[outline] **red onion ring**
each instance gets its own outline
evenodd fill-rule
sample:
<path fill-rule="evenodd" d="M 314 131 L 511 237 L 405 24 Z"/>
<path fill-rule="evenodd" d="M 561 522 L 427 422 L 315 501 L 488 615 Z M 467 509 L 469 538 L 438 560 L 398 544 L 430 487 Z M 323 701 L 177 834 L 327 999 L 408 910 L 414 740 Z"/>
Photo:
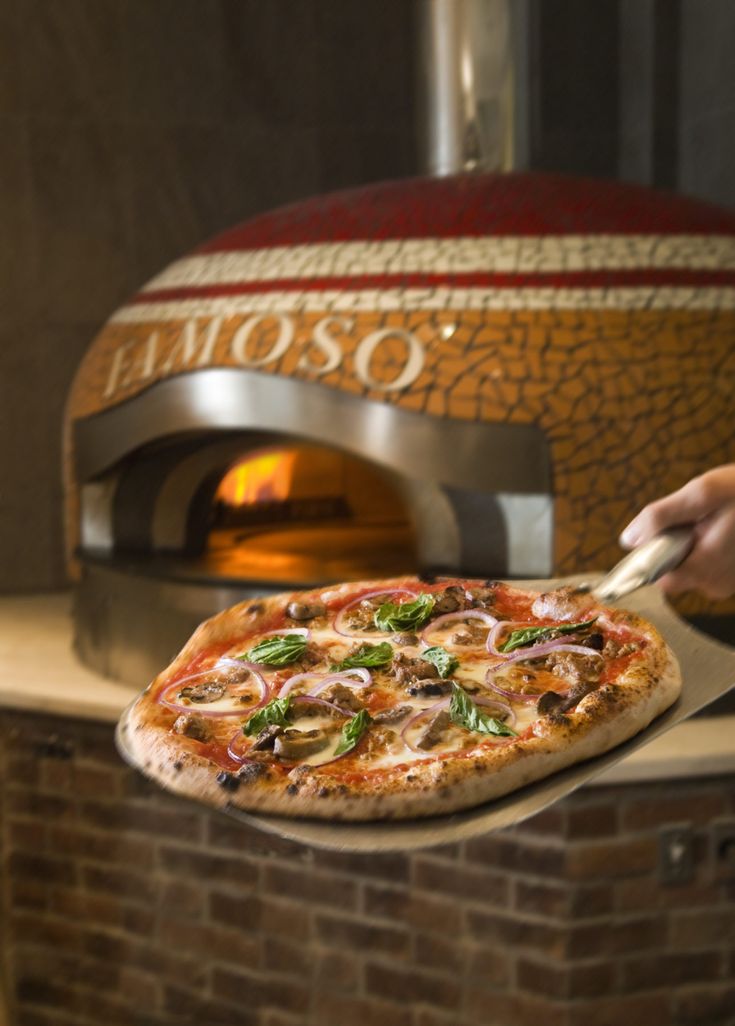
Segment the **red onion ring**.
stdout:
<path fill-rule="evenodd" d="M 318 671 L 298 673 L 285 681 L 278 693 L 279 698 L 285 697 L 297 684 L 309 678 L 317 678 L 321 681 L 317 686 L 310 689 L 308 693 L 314 695 L 324 688 L 327 684 L 337 682 L 344 683 L 347 687 L 361 688 L 371 684 L 372 676 L 366 668 L 351 668 L 347 670 L 328 674 Z M 359 682 L 349 678 L 346 674 L 357 674 L 360 679 Z"/>
<path fill-rule="evenodd" d="M 228 755 L 236 762 L 242 764 L 249 761 L 249 757 L 250 748 L 242 752 L 239 750 L 244 744 L 244 735 L 241 728 L 236 733 L 229 742 L 227 748 Z"/>
<path fill-rule="evenodd" d="M 486 623 L 489 628 L 493 629 L 498 623 L 497 619 L 487 612 L 480 610 L 471 610 L 457 611 L 444 614 L 434 619 L 425 627 L 421 633 L 421 639 L 425 644 L 431 645 L 427 637 L 442 625 L 460 620 L 475 619 L 479 619 Z"/>
<path fill-rule="evenodd" d="M 241 669 L 243 666 L 249 669 L 253 669 L 256 665 L 247 662 L 244 660 L 233 657 L 221 656 L 215 663 L 213 667 L 215 670 L 228 668 L 235 669 Z"/>
<path fill-rule="evenodd" d="M 497 648 L 497 642 L 504 630 L 534 626 L 532 622 L 516 621 L 498 621 L 488 635 L 486 642 L 486 646 L 488 653 L 502 659 L 508 658 L 508 656 Z"/>
<path fill-rule="evenodd" d="M 302 672 L 292 676 L 285 681 L 278 692 L 277 697 L 282 698 L 289 694 L 293 687 L 302 682 L 308 679 L 314 679 L 322 677 L 321 673 L 317 671 L 308 672 Z"/>
<path fill-rule="evenodd" d="M 173 701 L 167 698 L 170 693 L 177 692 L 189 681 L 213 676 L 211 670 L 203 671 L 183 677 L 165 689 L 159 700 L 162 704 L 176 711 L 187 713 L 195 712 L 201 715 L 210 717 L 243 715 L 244 712 L 250 713 L 264 705 L 267 697 L 267 686 L 262 676 L 251 664 L 244 664 L 238 660 L 238 667 L 245 666 L 249 669 L 257 684 L 260 694 L 258 700 L 251 706 L 244 706 L 238 709 L 224 711 L 202 707 L 201 703 L 192 702 L 185 704 Z M 252 681 L 248 680 L 237 683 L 250 685 Z"/>
<path fill-rule="evenodd" d="M 564 642 L 563 639 L 556 639 L 562 641 L 562 644 L 555 646 L 553 651 L 567 651 L 587 656 L 592 655 L 602 659 L 604 658 L 602 652 L 590 647 L 571 642 L 571 643 Z M 542 646 L 538 646 L 540 649 Z"/>
<path fill-rule="evenodd" d="M 435 713 L 444 708 L 448 707 L 451 701 L 451 696 L 442 699 L 430 706 L 418 711 L 408 720 L 400 732 L 400 736 L 406 747 L 415 753 L 430 757 L 432 753 L 418 748 L 409 741 L 407 735 L 409 730 L 423 717 L 431 713 Z"/>
<path fill-rule="evenodd" d="M 421 710 L 409 719 L 400 732 L 401 738 L 406 746 L 415 753 L 431 758 L 432 752 L 414 746 L 407 736 L 410 729 L 422 718 L 449 706 L 453 696 L 449 696 L 428 707 Z M 475 704 L 487 707 L 491 706 L 505 713 L 509 717 L 508 722 L 511 727 L 516 720 L 516 714 L 510 705 L 492 698 L 486 698 L 482 696 L 470 696 Z M 483 739 L 490 735 L 482 735 Z"/>
<path fill-rule="evenodd" d="M 544 692 L 529 694 L 514 691 L 502 688 L 487 676 L 486 682 L 497 694 L 511 701 L 527 702 L 529 703 L 538 701 L 538 700 Z M 569 694 L 568 688 L 567 690 L 554 692 L 563 698 Z"/>
<path fill-rule="evenodd" d="M 586 656 L 593 655 L 603 658 L 602 653 L 594 649 L 572 643 L 566 643 L 562 637 L 541 645 L 528 647 L 516 652 L 510 656 L 504 658 L 502 652 L 500 656 L 501 662 L 489 667 L 489 670 L 496 670 L 516 663 L 540 658 L 552 652 L 566 651 L 573 652 Z"/>
<path fill-rule="evenodd" d="M 262 670 L 267 669 L 273 670 L 277 668 L 262 664 L 258 664 L 239 658 L 221 657 L 214 665 L 213 669 L 217 669 L 222 668 L 226 670 L 227 668 L 240 669 L 245 668 L 249 670 L 257 677 L 262 680 Z"/>
<path fill-rule="evenodd" d="M 329 685 L 333 683 L 339 683 L 349 688 L 356 689 L 362 689 L 370 684 L 371 679 L 357 681 L 348 677 L 343 672 L 329 675 L 316 687 L 310 690 L 310 695 L 316 695 Z"/>
<path fill-rule="evenodd" d="M 344 670 L 334 671 L 326 675 L 331 679 L 347 677 L 350 675 L 356 675 L 360 681 L 360 686 L 365 686 L 371 683 L 372 679 L 372 675 L 366 667 L 352 667 Z M 347 683 L 351 683 L 356 684 L 357 682 L 348 680 Z"/>
<path fill-rule="evenodd" d="M 393 632 L 367 631 L 363 630 L 357 632 L 345 628 L 344 621 L 348 613 L 356 606 L 365 600 L 379 596 L 409 595 L 415 598 L 418 592 L 407 589 L 392 589 L 388 588 L 370 592 L 360 596 L 341 609 L 335 618 L 333 626 L 336 632 L 346 637 L 364 638 L 369 637 L 388 637 Z"/>
<path fill-rule="evenodd" d="M 527 660 L 535 658 L 539 655 L 547 654 L 551 651 L 561 652 L 565 651 L 585 655 L 593 655 L 603 658 L 601 653 L 594 649 L 564 642 L 563 639 L 555 639 L 559 643 L 550 642 L 546 645 L 528 649 L 488 668 L 486 675 L 486 683 L 495 691 L 504 697 L 514 700 L 528 702 L 538 700 L 543 692 L 532 694 L 526 694 L 508 689 L 503 689 L 492 679 L 496 673 L 511 665 Z M 569 693 L 569 689 L 556 692 L 563 697 Z"/>

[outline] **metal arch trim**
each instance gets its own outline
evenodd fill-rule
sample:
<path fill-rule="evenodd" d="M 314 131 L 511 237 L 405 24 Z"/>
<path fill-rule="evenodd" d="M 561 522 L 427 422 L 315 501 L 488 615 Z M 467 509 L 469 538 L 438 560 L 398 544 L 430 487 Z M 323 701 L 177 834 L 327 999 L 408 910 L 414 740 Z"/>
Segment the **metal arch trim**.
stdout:
<path fill-rule="evenodd" d="M 551 481 L 548 447 L 543 431 L 535 425 L 467 421 L 417 413 L 314 383 L 239 369 L 221 368 L 196 371 L 157 383 L 138 396 L 118 406 L 74 423 L 77 478 L 86 482 L 109 468 L 126 454 L 154 440 L 190 431 L 272 431 L 281 435 L 313 440 L 356 454 L 410 476 L 476 490 L 522 494 L 550 493 Z"/>

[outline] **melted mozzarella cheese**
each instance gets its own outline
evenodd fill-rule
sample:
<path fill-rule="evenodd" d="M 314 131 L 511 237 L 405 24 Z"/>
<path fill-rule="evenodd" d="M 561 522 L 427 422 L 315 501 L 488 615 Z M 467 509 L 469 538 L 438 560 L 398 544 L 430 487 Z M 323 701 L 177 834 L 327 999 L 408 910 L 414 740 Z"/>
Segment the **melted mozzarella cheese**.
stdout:
<path fill-rule="evenodd" d="M 466 735 L 458 745 L 458 738 L 468 733 L 460 728 L 452 728 L 449 743 L 439 743 L 425 752 L 415 752 L 401 739 L 401 732 L 413 716 L 442 702 L 442 697 L 408 696 L 397 682 L 393 690 L 394 705 L 409 706 L 411 711 L 399 723 L 386 725 L 395 734 L 382 751 L 371 750 L 365 769 L 388 769 L 394 766 L 432 760 L 438 755 L 457 750 L 466 750 Z M 520 734 L 538 718 L 535 702 L 512 702 L 494 693 L 485 682 L 488 660 L 482 657 L 482 649 L 475 646 L 452 646 L 448 649 L 459 659 L 460 665 L 454 676 L 460 682 L 469 681 L 480 689 L 469 697 L 497 698 L 499 702 L 511 706 L 516 717 L 508 723 Z M 340 634 L 330 625 L 320 625 L 310 629 L 310 642 L 327 664 L 338 664 L 355 648 L 366 643 L 377 644 L 390 639 L 389 635 L 379 632 L 350 637 Z M 297 729 L 333 728 L 329 746 L 298 761 L 298 765 L 318 766 L 331 761 L 341 737 L 341 729 L 335 729 L 335 720 L 329 716 L 319 715 L 301 716 L 297 714 L 290 725 Z M 424 650 L 422 644 L 397 646 L 391 642 L 393 649 L 411 659 L 421 658 Z M 477 749 L 487 749 L 493 745 L 492 737 L 476 734 Z M 261 671 L 267 680 L 270 670 L 264 666 Z M 429 723 L 431 718 L 428 713 L 422 723 Z M 366 695 L 371 692 L 371 684 L 365 688 Z M 314 673 L 327 673 L 326 669 L 319 669 Z M 378 669 L 370 671 L 376 674 L 382 671 Z M 385 687 L 384 676 L 380 686 Z"/>
<path fill-rule="evenodd" d="M 165 703 L 175 711 L 183 711 L 205 715 L 220 715 L 241 713 L 246 717 L 256 707 L 260 696 L 256 694 L 249 697 L 225 694 L 222 698 L 207 703 L 191 701 L 187 699 L 177 699 Z"/>

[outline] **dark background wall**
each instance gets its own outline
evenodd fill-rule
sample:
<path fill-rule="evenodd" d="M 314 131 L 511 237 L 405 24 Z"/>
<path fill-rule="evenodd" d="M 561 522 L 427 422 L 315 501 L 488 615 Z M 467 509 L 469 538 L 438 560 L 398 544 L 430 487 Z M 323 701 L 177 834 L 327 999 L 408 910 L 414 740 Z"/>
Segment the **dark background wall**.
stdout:
<path fill-rule="evenodd" d="M 422 0 L 88 0 L 0 0 L 0 568 L 0 591 L 52 589 L 64 586 L 61 519 L 60 438 L 63 402 L 76 366 L 102 321 L 145 279 L 210 235 L 262 210 L 323 190 L 416 173 L 422 167 L 416 144 L 416 25 Z M 513 0 L 527 21 L 528 165 L 536 168 L 624 178 L 677 189 L 730 205 L 735 201 L 735 62 L 731 58 L 735 5 L 726 0 Z"/>
<path fill-rule="evenodd" d="M 61 519 L 60 442 L 63 403 L 75 369 L 100 324 L 138 285 L 208 236 L 260 211 L 315 193 L 365 181 L 407 175 L 416 169 L 413 123 L 412 4 L 409 0 L 370 0 L 369 15 L 360 0 L 0 0 L 0 507 L 0 591 L 47 589 L 64 584 Z"/>
<path fill-rule="evenodd" d="M 735 62 L 732 58 L 732 43 L 735 38 L 735 7 L 730 0 L 567 0 L 528 0 L 528 165 L 538 169 L 617 178 L 683 192 L 732 207 L 735 201 Z"/>

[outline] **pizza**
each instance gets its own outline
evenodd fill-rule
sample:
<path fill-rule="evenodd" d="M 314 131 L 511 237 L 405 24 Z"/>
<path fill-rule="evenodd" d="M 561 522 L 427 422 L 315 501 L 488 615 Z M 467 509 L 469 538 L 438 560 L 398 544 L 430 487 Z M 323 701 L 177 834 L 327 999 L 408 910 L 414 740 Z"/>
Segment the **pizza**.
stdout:
<path fill-rule="evenodd" d="M 430 816 L 476 806 L 607 750 L 636 734 L 675 701 L 681 686 L 676 660 L 655 627 L 632 612 L 599 605 L 587 592 L 568 586 L 541 593 L 500 582 L 450 578 L 429 581 L 403 577 L 380 581 L 358 582 L 248 600 L 204 621 L 175 660 L 136 700 L 124 719 L 124 744 L 136 765 L 168 789 L 219 806 L 234 806 L 248 811 L 337 820 L 379 820 Z"/>

